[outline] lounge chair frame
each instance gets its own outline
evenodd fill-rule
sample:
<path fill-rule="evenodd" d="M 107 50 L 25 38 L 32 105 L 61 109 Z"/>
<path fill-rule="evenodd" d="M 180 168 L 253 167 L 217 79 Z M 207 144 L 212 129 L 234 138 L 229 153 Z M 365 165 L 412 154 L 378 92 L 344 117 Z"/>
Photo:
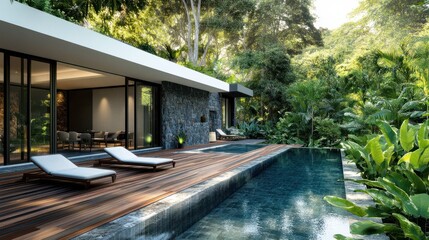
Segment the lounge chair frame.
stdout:
<path fill-rule="evenodd" d="M 65 177 L 61 176 L 57 176 L 50 174 L 46 173 L 43 169 L 38 163 L 33 161 L 33 165 L 34 164 L 39 168 L 43 170 L 38 170 L 30 172 L 23 173 L 23 182 L 27 182 L 32 179 L 44 179 L 57 180 L 71 182 L 76 183 L 80 183 L 84 184 L 85 188 L 89 188 L 91 181 L 97 180 L 102 178 L 111 177 L 113 184 L 116 180 L 117 174 L 115 173 L 109 174 L 111 175 L 106 175 L 89 179 L 81 179 Z"/>
<path fill-rule="evenodd" d="M 23 178 L 24 182 L 27 182 L 32 179 L 43 179 L 56 180 L 69 182 L 78 183 L 82 183 L 87 189 L 90 185 L 91 181 L 96 180 L 107 177 L 111 177 L 112 178 L 112 182 L 113 184 L 116 180 L 117 175 L 115 174 L 103 176 L 97 178 L 87 179 L 80 179 L 63 177 L 51 175 L 44 172 L 45 171 L 38 170 L 38 171 L 23 173 Z"/>
<path fill-rule="evenodd" d="M 94 166 L 101 166 L 102 164 L 115 165 L 126 165 L 139 166 L 152 167 L 152 170 L 155 171 L 158 166 L 167 165 L 173 164 L 172 165 L 174 169 L 176 162 L 173 160 L 170 162 L 155 164 L 137 163 L 124 162 L 114 159 L 101 159 L 94 163 L 93 167 Z"/>
<path fill-rule="evenodd" d="M 216 131 L 219 135 L 219 139 L 224 140 L 231 140 L 233 141 L 238 140 L 242 140 L 246 138 L 246 137 L 238 135 L 229 135 L 223 132 L 224 131 L 220 129 L 216 129 Z"/>
<path fill-rule="evenodd" d="M 159 163 L 154 163 L 136 162 L 132 162 L 118 159 L 112 154 L 108 151 L 106 150 L 107 148 L 104 151 L 112 157 L 112 159 L 99 159 L 95 164 L 94 162 L 94 166 L 100 166 L 103 164 L 111 164 L 124 165 L 139 166 L 152 167 L 153 172 L 154 170 L 155 172 L 158 166 L 168 165 L 172 164 L 173 169 L 175 167 L 176 163 L 172 158 L 171 161 L 170 161 Z M 115 147 L 118 148 L 122 148 L 121 152 L 122 151 L 128 152 L 138 158 L 138 157 L 127 149 L 126 149 L 122 147 Z"/>

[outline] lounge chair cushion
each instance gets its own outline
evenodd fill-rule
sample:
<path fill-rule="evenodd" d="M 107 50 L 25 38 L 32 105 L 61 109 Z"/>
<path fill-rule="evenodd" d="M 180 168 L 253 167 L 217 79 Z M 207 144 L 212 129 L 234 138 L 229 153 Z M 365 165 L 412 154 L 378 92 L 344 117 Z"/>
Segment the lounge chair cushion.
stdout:
<path fill-rule="evenodd" d="M 105 151 L 115 158 L 120 161 L 128 161 L 133 159 L 137 159 L 139 157 L 134 154 L 126 149 L 122 147 L 111 147 L 107 148 L 104 148 Z"/>
<path fill-rule="evenodd" d="M 222 129 L 216 129 L 217 132 L 222 136 L 226 136 L 227 134 L 225 132 L 224 133 Z"/>
<path fill-rule="evenodd" d="M 52 174 L 53 172 L 57 172 L 69 169 L 78 168 L 76 165 L 62 155 L 60 154 L 55 154 L 51 155 L 31 156 L 31 160 L 45 172 L 49 174 Z"/>
<path fill-rule="evenodd" d="M 217 132 L 223 137 L 239 137 L 239 135 L 229 135 L 222 131 L 224 130 L 221 129 L 216 129 Z"/>
<path fill-rule="evenodd" d="M 104 148 L 104 150 L 116 159 L 121 162 L 128 163 L 136 164 L 153 165 L 157 165 L 166 163 L 170 163 L 174 160 L 171 159 L 165 158 L 141 157 L 139 157 L 123 147 L 111 147 L 109 148 Z"/>
<path fill-rule="evenodd" d="M 52 173 L 52 175 L 59 177 L 71 178 L 76 179 L 89 180 L 99 178 L 106 176 L 114 175 L 117 172 L 110 170 L 93 168 L 81 167 L 77 167 L 75 168 L 67 169 L 59 171 Z"/>
<path fill-rule="evenodd" d="M 171 163 L 172 161 L 172 159 L 165 158 L 161 158 L 143 157 L 139 157 L 137 158 L 126 160 L 122 160 L 122 162 L 127 163 L 139 164 L 152 165 L 157 165 L 167 163 Z"/>

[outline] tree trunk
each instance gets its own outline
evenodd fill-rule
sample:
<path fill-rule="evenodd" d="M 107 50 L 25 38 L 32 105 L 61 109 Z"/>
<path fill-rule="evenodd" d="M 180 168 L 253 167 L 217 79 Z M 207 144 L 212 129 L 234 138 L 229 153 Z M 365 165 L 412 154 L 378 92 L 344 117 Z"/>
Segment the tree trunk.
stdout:
<path fill-rule="evenodd" d="M 192 25 L 189 11 L 186 0 L 182 0 L 182 2 L 184 6 L 187 19 L 187 35 L 186 40 L 188 48 L 188 57 L 190 62 L 192 62 L 193 51 L 191 42 L 192 34 Z M 191 5 L 193 6 L 193 0 L 189 0 L 191 1 Z"/>
<path fill-rule="evenodd" d="M 199 52 L 199 34 L 200 18 L 201 0 L 198 0 L 197 8 L 196 9 L 193 0 L 190 0 L 191 4 L 192 12 L 194 19 L 194 41 L 193 54 L 191 62 L 194 64 L 197 64 Z"/>
<path fill-rule="evenodd" d="M 211 35 L 209 35 L 207 43 L 204 49 L 204 52 L 200 60 L 199 64 L 200 66 L 204 66 L 206 63 L 206 57 L 208 50 L 208 49 L 213 38 L 213 36 Z"/>

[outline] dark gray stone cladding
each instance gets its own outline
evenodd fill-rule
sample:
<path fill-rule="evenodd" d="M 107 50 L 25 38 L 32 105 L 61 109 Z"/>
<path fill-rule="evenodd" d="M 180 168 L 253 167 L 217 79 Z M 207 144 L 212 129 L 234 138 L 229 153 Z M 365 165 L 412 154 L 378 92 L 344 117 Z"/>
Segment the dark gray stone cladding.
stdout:
<path fill-rule="evenodd" d="M 186 146 L 201 144 L 207 144 L 209 141 L 210 115 L 210 111 L 216 112 L 216 116 L 212 126 L 220 126 L 221 120 L 221 107 L 219 95 L 218 93 L 213 93 L 169 82 L 162 82 L 161 99 L 161 144 L 165 149 L 176 148 L 177 146 L 176 135 L 182 130 L 186 133 L 187 137 L 185 144 Z M 202 123 L 201 116 L 205 116 L 206 121 Z"/>
<path fill-rule="evenodd" d="M 209 100 L 209 109 L 211 113 L 209 113 L 209 118 L 208 118 L 210 122 L 209 125 L 210 131 L 215 131 L 215 129 L 217 129 L 221 128 L 222 124 L 222 111 L 221 98 L 219 94 L 220 93 L 210 93 Z"/>

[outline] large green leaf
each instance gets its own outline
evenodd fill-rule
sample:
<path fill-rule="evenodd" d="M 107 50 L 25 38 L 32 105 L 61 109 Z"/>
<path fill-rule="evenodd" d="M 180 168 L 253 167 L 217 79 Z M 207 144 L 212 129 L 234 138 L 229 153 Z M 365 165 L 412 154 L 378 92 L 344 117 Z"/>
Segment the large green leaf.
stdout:
<path fill-rule="evenodd" d="M 391 195 L 386 193 L 387 192 L 382 190 L 376 189 L 369 189 L 365 190 L 360 190 L 357 192 L 364 192 L 371 196 L 375 201 L 389 208 L 399 208 L 401 207 L 401 203 L 394 199 Z"/>
<path fill-rule="evenodd" d="M 396 232 L 400 229 L 393 224 L 387 224 L 377 223 L 372 221 L 366 220 L 367 221 L 362 221 L 353 223 L 350 227 L 351 231 L 349 231 L 353 234 L 366 235 L 379 234 L 389 232 Z"/>
<path fill-rule="evenodd" d="M 387 164 L 386 166 L 389 166 L 393 155 L 395 153 L 394 150 L 395 149 L 393 145 L 391 146 L 383 152 L 384 160 L 385 160 Z"/>
<path fill-rule="evenodd" d="M 358 151 L 361 157 L 365 159 L 369 159 L 369 152 L 364 148 L 358 144 L 354 142 L 350 141 L 348 141 L 348 143 L 353 150 Z"/>
<path fill-rule="evenodd" d="M 369 206 L 368 206 L 366 210 L 367 214 L 366 218 L 367 217 L 371 217 L 384 218 L 390 217 L 392 212 L 392 209 L 378 205 L 377 207 Z"/>
<path fill-rule="evenodd" d="M 413 129 L 412 128 L 408 128 L 408 118 L 406 121 L 405 119 L 400 128 L 400 143 L 403 149 L 407 152 L 409 152 L 414 146 L 415 134 Z"/>
<path fill-rule="evenodd" d="M 419 216 L 424 218 L 429 219 L 429 195 L 425 193 L 421 194 L 418 194 L 410 196 L 412 203 L 417 207 L 418 213 Z"/>
<path fill-rule="evenodd" d="M 393 183 L 398 187 L 403 190 L 409 195 L 414 193 L 412 190 L 412 184 L 410 180 L 402 174 L 397 172 L 390 172 L 389 174 L 385 176 L 386 179 Z"/>
<path fill-rule="evenodd" d="M 370 187 L 383 188 L 384 188 L 378 181 L 374 181 L 366 179 L 362 179 L 358 180 L 347 179 L 348 181 L 352 181 L 358 183 L 363 184 Z"/>
<path fill-rule="evenodd" d="M 413 186 L 413 193 L 417 194 L 420 193 L 426 193 L 427 191 L 426 186 L 424 182 L 415 172 L 404 169 L 402 171 L 412 184 Z"/>
<path fill-rule="evenodd" d="M 409 152 L 407 153 L 401 157 L 402 158 L 398 161 L 398 165 L 399 164 L 403 162 L 410 163 L 411 154 L 413 153 Z"/>
<path fill-rule="evenodd" d="M 369 141 L 367 145 L 368 145 L 369 149 L 370 149 L 371 155 L 376 164 L 376 165 L 380 165 L 383 163 L 384 159 L 383 153 L 379 140 L 380 140 L 380 136 L 377 136 Z"/>
<path fill-rule="evenodd" d="M 423 167 L 427 167 L 427 166 L 429 162 L 429 147 L 426 147 L 422 153 L 420 157 L 418 162 L 419 168 Z"/>
<path fill-rule="evenodd" d="M 416 216 L 418 215 L 418 211 L 416 206 L 412 203 L 410 198 L 408 194 L 403 190 L 398 187 L 393 183 L 385 178 L 379 178 L 378 180 L 388 192 L 394 196 L 396 200 L 400 201 L 403 209 L 405 212 L 411 215 Z"/>
<path fill-rule="evenodd" d="M 399 221 L 401 228 L 405 236 L 405 237 L 409 238 L 413 240 L 423 240 L 428 239 L 425 235 L 421 228 L 416 224 L 408 220 L 407 218 L 400 214 L 395 213 L 391 214 Z"/>
<path fill-rule="evenodd" d="M 383 134 L 389 146 L 392 145 L 396 145 L 397 143 L 397 135 L 390 125 L 386 122 L 384 121 L 382 121 L 378 123 L 378 126 Z"/>
<path fill-rule="evenodd" d="M 334 237 L 336 240 L 363 240 L 359 238 L 354 238 L 345 236 L 340 234 L 335 234 Z"/>
<path fill-rule="evenodd" d="M 419 148 L 427 148 L 425 147 L 429 146 L 429 140 L 427 138 L 428 133 L 427 129 L 428 125 L 428 121 L 425 121 L 420 127 L 418 131 L 418 142 Z"/>
<path fill-rule="evenodd" d="M 414 151 L 411 153 L 410 160 L 410 164 L 414 167 L 412 168 L 418 169 L 420 167 L 419 162 L 420 157 L 423 151 L 421 150 L 423 149 L 418 149 Z"/>
<path fill-rule="evenodd" d="M 420 141 L 419 142 L 419 147 L 421 148 L 425 148 L 429 147 L 429 139 L 424 139 Z"/>
<path fill-rule="evenodd" d="M 367 215 L 367 214 L 364 208 L 360 207 L 349 201 L 345 199 L 339 197 L 333 196 L 325 196 L 324 199 L 326 201 L 330 204 L 334 206 L 345 210 L 355 215 L 362 217 Z"/>

